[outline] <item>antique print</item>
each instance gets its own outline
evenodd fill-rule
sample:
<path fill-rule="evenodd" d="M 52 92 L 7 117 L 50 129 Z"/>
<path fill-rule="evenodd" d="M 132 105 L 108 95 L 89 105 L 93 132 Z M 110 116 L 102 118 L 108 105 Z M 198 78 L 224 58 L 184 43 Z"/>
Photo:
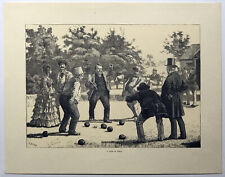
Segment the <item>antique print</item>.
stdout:
<path fill-rule="evenodd" d="M 193 174 L 222 173 L 222 139 L 221 52 L 221 8 L 219 3 L 43 3 L 5 3 L 4 8 L 4 125 L 5 145 L 4 149 L 5 173 L 32 174 L 135 174 Z"/>
<path fill-rule="evenodd" d="M 26 35 L 26 118 L 27 148 L 69 148 L 73 147 L 80 148 L 200 148 L 201 140 L 200 125 L 201 117 L 200 112 L 201 108 L 200 53 L 200 25 L 149 25 L 113 25 L 107 24 L 103 25 L 73 24 L 64 25 L 44 24 L 25 24 Z"/>

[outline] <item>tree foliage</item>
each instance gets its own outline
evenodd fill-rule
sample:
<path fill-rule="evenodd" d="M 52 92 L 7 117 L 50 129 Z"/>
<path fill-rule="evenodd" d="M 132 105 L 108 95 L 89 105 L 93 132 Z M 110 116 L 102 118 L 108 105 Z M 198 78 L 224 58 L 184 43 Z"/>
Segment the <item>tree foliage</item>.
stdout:
<path fill-rule="evenodd" d="M 103 56 L 102 55 L 102 59 L 105 59 L 107 63 L 113 64 L 114 68 L 115 71 L 126 72 L 131 72 L 132 66 L 138 66 L 142 69 L 142 59 L 140 55 L 142 51 L 137 49 L 133 46 L 132 42 L 128 42 L 125 38 L 125 37 L 118 34 L 116 34 L 115 30 L 111 30 L 102 42 L 101 52 Z"/>
<path fill-rule="evenodd" d="M 57 37 L 52 34 L 52 29 L 51 27 L 47 29 L 44 27 L 40 25 L 36 31 L 33 29 L 26 29 L 26 49 L 27 51 L 26 56 L 26 60 L 31 61 L 44 61 L 49 59 L 60 54 L 60 50 L 58 45 L 56 44 L 57 38 Z"/>
<path fill-rule="evenodd" d="M 147 62 L 146 60 L 145 65 L 147 65 L 149 67 L 155 67 L 156 65 L 154 61 L 153 60 L 153 56 L 151 54 L 147 54 Z"/>
<path fill-rule="evenodd" d="M 189 35 L 184 35 L 182 31 L 177 31 L 179 32 L 174 32 L 169 36 L 169 40 L 167 37 L 165 40 L 163 44 L 164 50 L 162 52 L 170 53 L 171 54 L 175 57 L 177 58 L 182 56 L 184 53 L 184 51 L 190 46 L 188 46 L 190 38 Z"/>
<path fill-rule="evenodd" d="M 114 76 L 121 74 L 128 74 L 132 73 L 132 68 L 135 66 L 139 67 L 142 72 L 144 62 L 141 56 L 141 50 L 137 49 L 133 44 L 134 40 L 130 42 L 122 35 L 116 33 L 115 30 L 110 30 L 108 34 L 103 38 L 99 38 L 98 31 L 93 28 L 89 28 L 85 26 L 75 26 L 69 29 L 62 38 L 64 43 L 64 45 L 60 48 L 58 44 L 58 38 L 53 35 L 52 27 L 46 28 L 40 25 L 39 25 L 37 29 L 26 29 L 26 42 L 27 88 L 30 93 L 36 92 L 38 89 L 37 85 L 33 83 L 40 83 L 38 82 L 34 81 L 33 77 L 41 77 L 42 73 L 42 67 L 45 62 L 51 65 L 53 73 L 54 80 L 58 71 L 58 67 L 57 63 L 58 59 L 66 59 L 70 68 L 74 66 L 82 66 L 85 76 L 93 72 L 95 64 L 100 63 L 103 65 L 103 69 Z"/>
<path fill-rule="evenodd" d="M 92 72 L 94 67 L 96 63 L 101 63 L 107 72 L 112 71 L 110 67 L 112 64 L 114 72 L 118 73 L 123 70 L 133 68 L 130 66 L 134 66 L 138 65 L 141 66 L 141 62 L 142 58 L 140 56 L 141 52 L 140 50 L 136 50 L 132 43 L 127 41 L 124 37 L 118 34 L 113 30 L 111 30 L 106 37 L 102 39 L 98 36 L 98 32 L 93 27 L 88 31 L 85 26 L 81 26 L 73 29 L 69 29 L 69 34 L 63 35 L 64 41 L 64 47 L 66 48 L 67 58 L 69 58 L 73 64 L 71 65 L 78 65 L 82 66 L 86 72 Z"/>
<path fill-rule="evenodd" d="M 76 65 L 83 66 L 83 67 L 86 72 L 91 72 L 90 70 L 90 66 L 98 62 L 100 55 L 101 55 L 99 49 L 101 44 L 100 39 L 100 37 L 96 34 L 98 34 L 96 29 L 95 31 L 93 27 L 88 32 L 85 26 L 79 26 L 81 27 L 71 28 L 69 30 L 69 34 L 67 34 L 63 36 L 64 42 L 64 46 L 66 49 L 66 55 L 72 64 L 72 65 Z"/>

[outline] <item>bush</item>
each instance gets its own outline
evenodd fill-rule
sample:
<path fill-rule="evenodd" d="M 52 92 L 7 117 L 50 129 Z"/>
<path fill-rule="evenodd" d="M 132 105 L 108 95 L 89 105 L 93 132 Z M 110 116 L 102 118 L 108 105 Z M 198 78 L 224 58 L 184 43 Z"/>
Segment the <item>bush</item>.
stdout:
<path fill-rule="evenodd" d="M 27 74 L 26 81 L 26 93 L 29 94 L 36 94 L 40 92 L 41 78 L 42 77 L 38 75 L 34 75 L 33 77 L 29 74 Z"/>

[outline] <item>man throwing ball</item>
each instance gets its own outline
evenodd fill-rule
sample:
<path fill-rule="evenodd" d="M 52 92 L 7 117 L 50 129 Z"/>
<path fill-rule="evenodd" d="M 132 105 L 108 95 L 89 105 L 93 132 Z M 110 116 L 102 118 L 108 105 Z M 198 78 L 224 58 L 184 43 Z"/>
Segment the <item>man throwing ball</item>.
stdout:
<path fill-rule="evenodd" d="M 160 101 L 160 97 L 159 96 L 155 91 L 151 90 L 149 90 L 150 86 L 144 83 L 141 83 L 137 88 L 138 92 L 133 95 L 129 96 L 126 97 L 126 101 L 129 102 L 131 102 L 137 100 L 140 104 L 141 108 L 141 112 L 137 118 L 136 125 L 138 138 L 138 142 L 143 143 L 146 141 L 145 138 L 143 126 L 143 123 L 149 118 L 155 116 L 156 118 L 157 127 L 158 131 L 158 140 L 162 141 L 164 138 L 164 130 L 162 117 L 166 116 L 166 109 L 164 104 Z"/>

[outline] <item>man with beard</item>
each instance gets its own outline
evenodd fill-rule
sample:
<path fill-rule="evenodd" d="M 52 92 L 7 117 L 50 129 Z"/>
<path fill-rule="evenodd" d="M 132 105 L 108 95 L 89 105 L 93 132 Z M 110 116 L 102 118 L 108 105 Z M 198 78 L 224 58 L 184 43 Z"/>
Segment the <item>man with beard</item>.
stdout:
<path fill-rule="evenodd" d="M 89 89 L 88 93 L 89 105 L 89 119 L 90 121 L 95 120 L 94 110 L 96 106 L 98 100 L 100 100 L 102 102 L 104 109 L 104 116 L 103 121 L 106 123 L 111 123 L 110 119 L 109 121 L 110 111 L 110 104 L 109 99 L 110 101 L 109 94 L 109 85 L 106 77 L 106 73 L 104 72 L 101 64 L 97 64 L 95 67 L 95 73 L 91 75 L 90 74 L 88 78 L 88 82 L 86 85 Z"/>
<path fill-rule="evenodd" d="M 184 121 L 183 122 L 182 116 L 184 116 L 184 111 L 182 103 L 181 96 L 182 92 L 186 90 L 187 86 L 184 81 L 178 73 L 177 71 L 177 67 L 175 64 L 175 59 L 173 58 L 168 58 L 167 65 L 166 64 L 167 68 L 168 75 L 162 87 L 162 91 L 161 98 L 166 107 L 168 116 L 170 120 L 171 126 L 171 133 L 169 137 L 169 139 L 177 139 L 177 121 L 180 129 L 180 135 L 179 139 L 186 139 L 186 133 Z"/>

